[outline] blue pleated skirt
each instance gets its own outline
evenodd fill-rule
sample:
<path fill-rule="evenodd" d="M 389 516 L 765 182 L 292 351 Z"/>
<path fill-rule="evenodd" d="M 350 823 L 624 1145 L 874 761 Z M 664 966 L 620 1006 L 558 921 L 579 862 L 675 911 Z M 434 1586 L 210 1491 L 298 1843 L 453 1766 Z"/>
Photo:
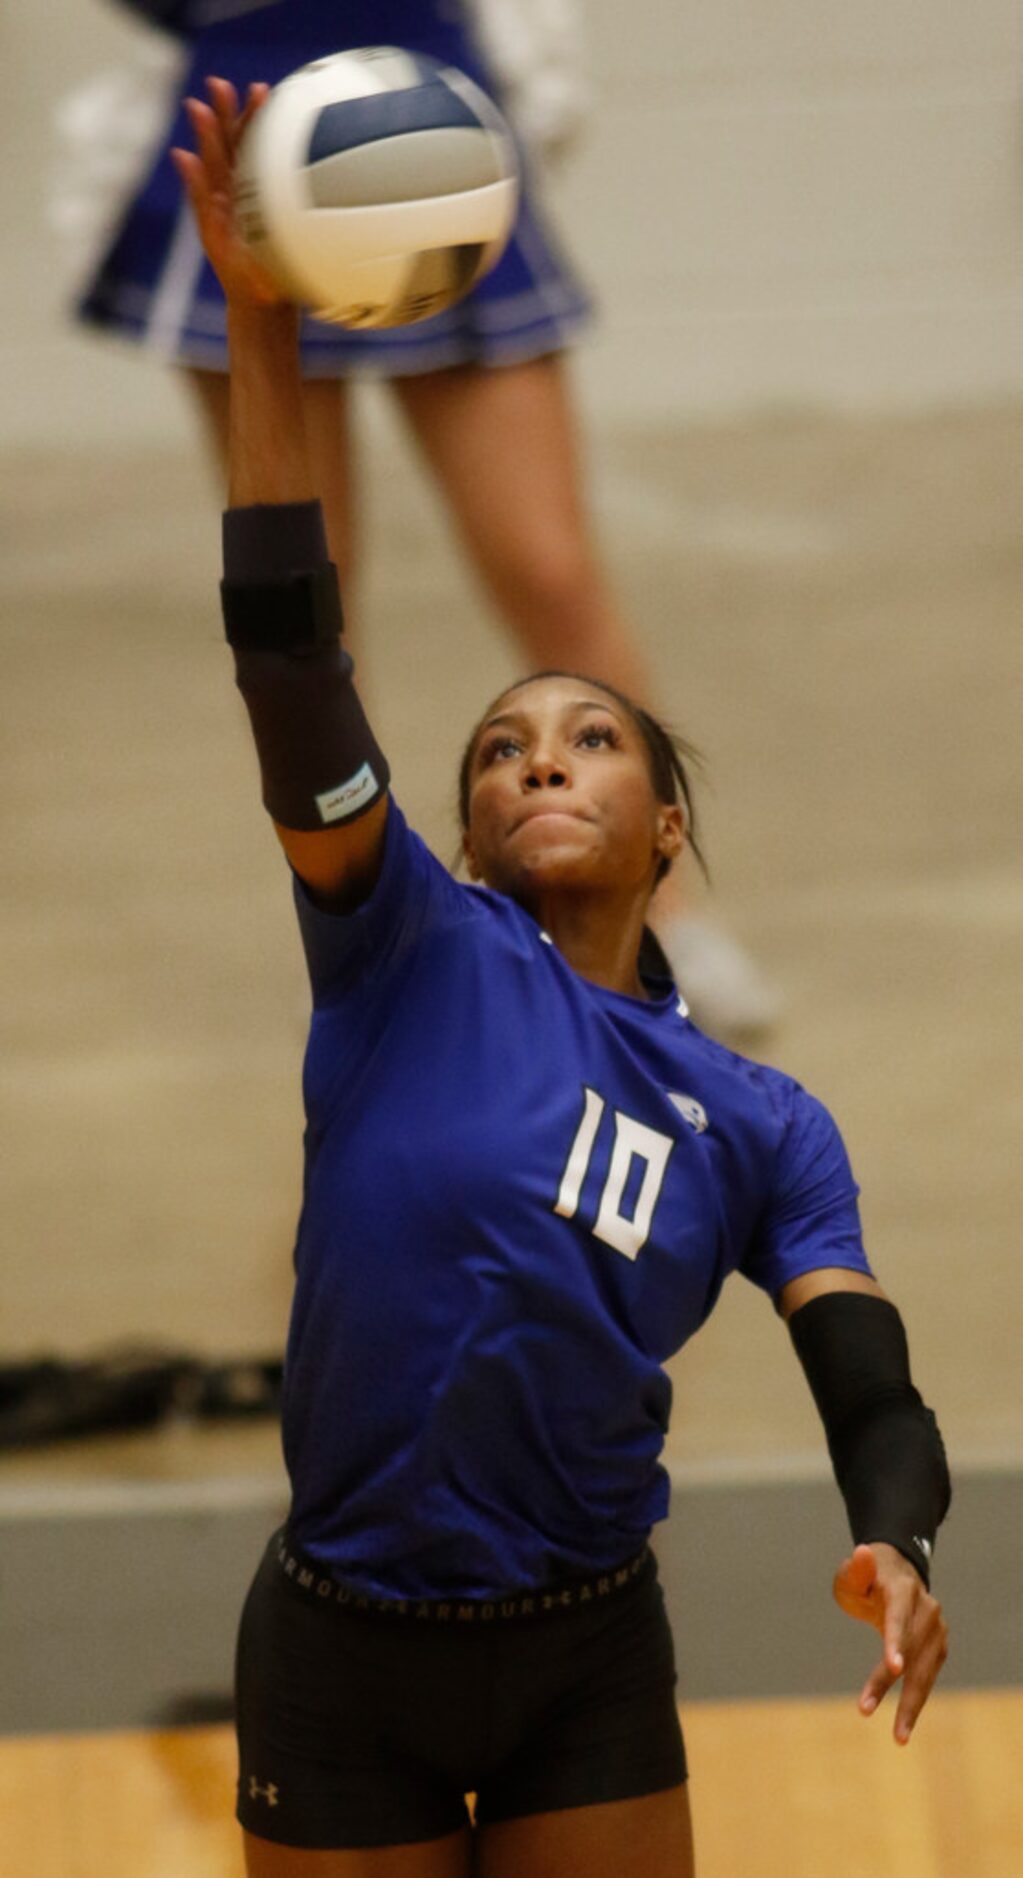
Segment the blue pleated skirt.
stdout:
<path fill-rule="evenodd" d="M 225 307 L 221 287 L 204 255 L 169 152 L 173 145 L 192 146 L 192 136 L 180 101 L 187 95 L 203 96 L 206 75 L 226 76 L 243 94 L 250 82 L 277 82 L 296 67 L 335 51 L 365 44 L 396 44 L 437 57 L 464 70 L 493 95 L 496 86 L 480 60 L 458 0 L 282 0 L 246 9 L 235 0 L 234 6 L 210 5 L 207 15 L 223 14 L 192 36 L 184 79 L 157 153 L 76 306 L 78 318 L 142 343 L 176 363 L 218 372 L 227 369 Z M 466 363 L 500 366 L 562 350 L 573 339 L 589 315 L 589 298 L 564 257 L 538 203 L 524 156 L 520 207 L 510 242 L 497 266 L 458 305 L 411 326 L 356 332 L 303 315 L 301 343 L 304 375 L 326 378 L 361 372 L 387 376 L 435 370 Z"/>

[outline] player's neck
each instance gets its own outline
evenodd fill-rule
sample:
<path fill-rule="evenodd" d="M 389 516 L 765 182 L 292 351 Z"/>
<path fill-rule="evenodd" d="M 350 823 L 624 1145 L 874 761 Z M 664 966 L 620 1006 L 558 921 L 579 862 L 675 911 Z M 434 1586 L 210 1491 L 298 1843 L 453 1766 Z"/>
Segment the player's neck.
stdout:
<path fill-rule="evenodd" d="M 637 967 L 644 922 L 643 907 L 623 907 L 615 897 L 558 895 L 531 910 L 564 958 L 581 977 L 604 988 L 638 998 L 648 997 Z"/>

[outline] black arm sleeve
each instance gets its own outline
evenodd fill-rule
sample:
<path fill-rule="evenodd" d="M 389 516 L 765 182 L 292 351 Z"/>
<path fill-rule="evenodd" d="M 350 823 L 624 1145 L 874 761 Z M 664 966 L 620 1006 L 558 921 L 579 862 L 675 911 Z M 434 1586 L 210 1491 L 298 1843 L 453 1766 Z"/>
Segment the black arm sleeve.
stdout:
<path fill-rule="evenodd" d="M 243 507 L 225 512 L 223 534 L 225 578 L 220 586 L 226 633 L 235 655 L 236 679 L 248 711 L 260 764 L 264 806 L 280 826 L 296 830 L 318 830 L 360 817 L 388 790 L 390 770 L 366 719 L 352 681 L 353 663 L 342 642 L 342 617 L 335 570 L 329 560 L 320 504 L 311 503 Z"/>
<path fill-rule="evenodd" d="M 835 1474 L 846 1504 L 852 1536 L 857 1544 L 883 1540 L 899 1549 L 927 1583 L 936 1532 L 950 1505 L 951 1489 L 944 1447 L 934 1415 L 911 1382 L 908 1348 L 901 1317 L 891 1302 L 865 1293 L 836 1290 L 813 1299 L 793 1313 L 788 1326 L 823 1421 Z"/>

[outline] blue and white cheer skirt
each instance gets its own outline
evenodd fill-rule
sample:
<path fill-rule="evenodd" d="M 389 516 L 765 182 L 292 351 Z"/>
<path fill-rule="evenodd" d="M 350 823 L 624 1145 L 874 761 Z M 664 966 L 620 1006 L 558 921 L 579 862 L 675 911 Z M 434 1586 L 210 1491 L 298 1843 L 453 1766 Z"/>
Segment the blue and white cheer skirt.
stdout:
<path fill-rule="evenodd" d="M 173 145 L 191 146 L 192 138 L 181 100 L 188 95 L 204 96 L 207 75 L 228 77 L 243 96 L 250 82 L 276 83 L 296 67 L 337 50 L 372 43 L 400 44 L 458 66 L 499 99 L 494 79 L 483 66 L 460 0 L 250 0 L 199 0 L 188 10 L 198 21 L 188 34 L 161 135 L 143 176 L 76 303 L 79 319 L 147 345 L 175 363 L 215 372 L 227 369 L 225 305 L 221 288 L 200 246 L 190 209 L 168 152 Z M 589 314 L 589 299 L 562 253 L 537 203 L 528 160 L 520 151 L 523 166 L 519 213 L 508 247 L 498 264 L 462 301 L 444 312 L 408 327 L 356 332 L 303 315 L 301 343 L 304 375 L 326 379 L 356 372 L 392 376 L 473 363 L 491 366 L 516 363 L 560 350 L 573 340 Z M 111 135 L 109 126 L 97 125 L 97 142 Z"/>

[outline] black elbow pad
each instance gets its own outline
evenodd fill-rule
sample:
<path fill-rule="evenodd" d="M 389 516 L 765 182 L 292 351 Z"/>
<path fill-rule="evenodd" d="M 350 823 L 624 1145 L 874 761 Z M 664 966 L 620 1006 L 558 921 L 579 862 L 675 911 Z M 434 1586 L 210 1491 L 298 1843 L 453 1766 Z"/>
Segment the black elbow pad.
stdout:
<path fill-rule="evenodd" d="M 353 662 L 342 642 L 342 616 L 335 568 L 330 563 L 274 581 L 222 581 L 221 596 L 227 638 L 235 657 L 236 681 L 248 711 L 261 770 L 263 803 L 281 827 L 302 831 L 318 830 L 360 817 L 388 790 L 390 769 L 366 718 L 352 680 Z"/>
<path fill-rule="evenodd" d="M 385 794 L 391 777 L 352 682 L 353 663 L 342 641 L 343 619 L 336 570 L 329 560 L 321 504 L 312 502 L 248 505 L 225 512 L 223 538 L 225 574 L 221 597 L 226 636 L 234 652 L 237 682 L 249 714 L 261 770 L 263 802 L 277 824 L 298 831 L 316 831 L 357 819 Z"/>
<path fill-rule="evenodd" d="M 285 828 L 302 831 L 320 830 L 359 818 L 388 790 L 390 768 L 376 741 L 351 680 L 352 660 L 338 639 L 304 653 L 235 649 L 236 679 L 248 710 L 261 771 L 263 803 L 275 822 Z"/>

